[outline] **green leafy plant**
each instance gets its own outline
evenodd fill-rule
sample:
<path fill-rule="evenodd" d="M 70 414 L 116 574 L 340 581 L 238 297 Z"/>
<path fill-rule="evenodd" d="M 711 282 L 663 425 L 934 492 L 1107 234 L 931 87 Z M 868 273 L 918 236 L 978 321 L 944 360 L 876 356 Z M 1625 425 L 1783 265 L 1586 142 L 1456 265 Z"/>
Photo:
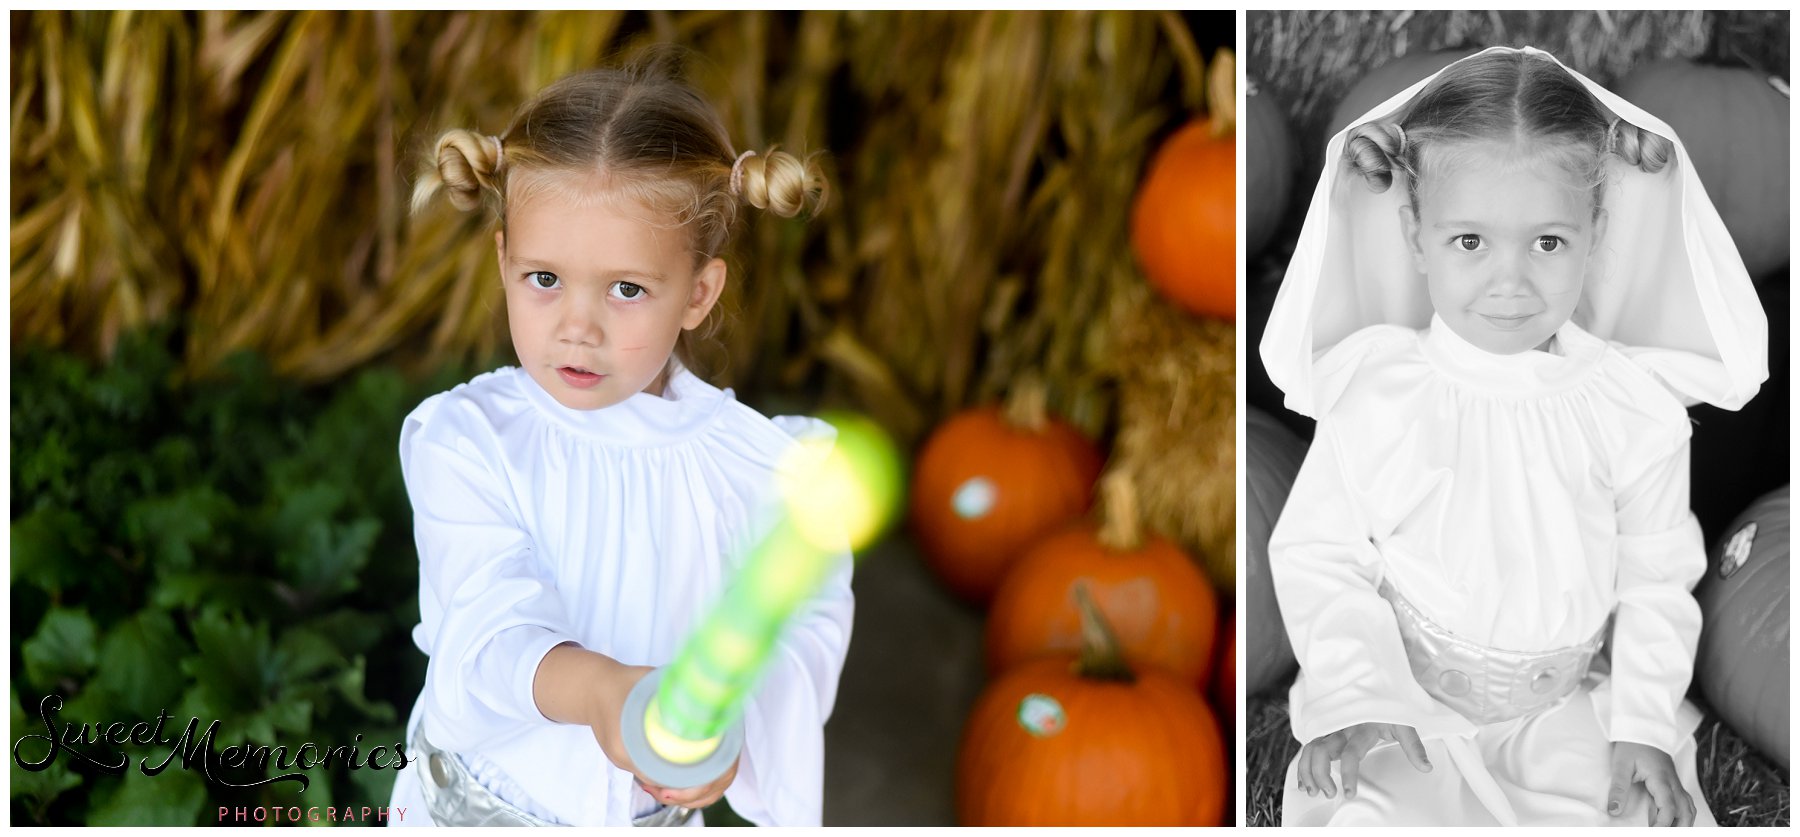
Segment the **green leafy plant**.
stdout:
<path fill-rule="evenodd" d="M 216 378 L 181 380 L 171 329 L 125 337 L 109 364 L 97 367 L 68 355 L 24 348 L 16 351 L 12 368 L 12 742 L 46 732 L 38 707 L 47 694 L 63 698 L 58 724 L 150 723 L 167 711 L 165 738 L 178 738 L 190 718 L 221 721 L 214 745 L 359 747 L 361 752 L 403 741 L 403 716 L 422 682 L 424 662 L 407 635 L 417 618 L 417 562 L 396 449 L 401 418 L 423 397 L 467 376 L 455 370 L 416 383 L 378 366 L 319 390 L 276 379 L 255 355 L 234 356 Z M 14 823 L 191 825 L 217 822 L 216 807 L 386 805 L 395 774 L 392 769 L 313 768 L 304 794 L 292 780 L 233 787 L 289 772 L 275 766 L 220 771 L 210 785 L 197 767 L 143 775 L 139 762 L 162 763 L 172 744 L 82 747 L 99 756 L 124 751 L 131 759 L 122 777 L 93 769 L 66 752 L 40 773 L 11 765 Z M 50 747 L 41 739 L 19 747 L 21 758 L 39 760 Z"/>

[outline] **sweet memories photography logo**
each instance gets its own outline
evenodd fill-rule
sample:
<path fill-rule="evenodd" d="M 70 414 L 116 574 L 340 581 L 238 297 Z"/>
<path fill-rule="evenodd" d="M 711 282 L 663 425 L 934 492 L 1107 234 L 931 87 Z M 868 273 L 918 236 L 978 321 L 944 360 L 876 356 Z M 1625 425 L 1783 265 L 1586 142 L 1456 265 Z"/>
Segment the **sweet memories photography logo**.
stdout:
<path fill-rule="evenodd" d="M 60 761 L 77 772 L 122 776 L 132 769 L 133 750 L 149 752 L 136 758 L 136 769 L 147 777 L 155 777 L 172 768 L 200 774 L 209 785 L 233 788 L 252 788 L 290 782 L 298 795 L 312 786 L 308 770 L 402 770 L 411 762 L 402 742 L 366 746 L 360 733 L 349 743 L 304 742 L 297 745 L 230 744 L 219 749 L 217 740 L 223 721 L 191 717 L 179 722 L 166 709 L 149 719 L 100 721 L 62 718 L 63 696 L 45 695 L 37 706 L 43 732 L 23 735 L 11 747 L 16 767 L 33 774 L 49 770 Z M 333 820 L 342 821 L 401 819 L 400 809 L 313 807 L 227 806 L 219 808 L 219 821 Z"/>

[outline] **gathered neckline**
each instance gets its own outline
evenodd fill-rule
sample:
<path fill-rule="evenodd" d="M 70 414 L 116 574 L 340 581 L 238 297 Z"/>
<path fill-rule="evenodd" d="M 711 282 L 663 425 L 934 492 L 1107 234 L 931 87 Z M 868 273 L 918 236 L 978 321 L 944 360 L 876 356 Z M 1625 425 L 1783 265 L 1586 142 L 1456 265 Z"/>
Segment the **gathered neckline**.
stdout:
<path fill-rule="evenodd" d="M 1552 338 L 1554 351 L 1531 350 L 1509 355 L 1491 353 L 1470 343 L 1455 333 L 1439 315 L 1434 314 L 1428 327 L 1420 339 L 1423 354 L 1432 365 L 1450 377 L 1474 389 L 1494 394 L 1520 396 L 1553 394 L 1579 384 L 1596 368 L 1607 344 L 1578 325 L 1571 319 L 1558 328 Z"/>
<path fill-rule="evenodd" d="M 731 397 L 729 390 L 721 390 L 704 381 L 680 364 L 674 364 L 661 397 L 641 391 L 616 404 L 595 410 L 577 410 L 562 405 L 522 368 L 510 367 L 515 384 L 537 412 L 575 435 L 601 444 L 635 447 L 666 445 L 684 440 L 705 428 Z"/>

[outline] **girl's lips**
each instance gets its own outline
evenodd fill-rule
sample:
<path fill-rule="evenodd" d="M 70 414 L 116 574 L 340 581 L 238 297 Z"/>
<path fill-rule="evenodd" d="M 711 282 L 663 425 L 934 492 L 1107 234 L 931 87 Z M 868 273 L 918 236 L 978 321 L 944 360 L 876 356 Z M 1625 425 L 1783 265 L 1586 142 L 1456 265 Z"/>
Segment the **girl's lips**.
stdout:
<path fill-rule="evenodd" d="M 556 370 L 566 384 L 579 389 L 586 389 L 597 386 L 606 376 L 571 367 L 560 367 Z"/>
<path fill-rule="evenodd" d="M 1533 314 L 1519 315 L 1496 315 L 1480 314 L 1479 316 L 1495 328 L 1506 330 L 1516 330 L 1522 328 L 1537 315 Z"/>

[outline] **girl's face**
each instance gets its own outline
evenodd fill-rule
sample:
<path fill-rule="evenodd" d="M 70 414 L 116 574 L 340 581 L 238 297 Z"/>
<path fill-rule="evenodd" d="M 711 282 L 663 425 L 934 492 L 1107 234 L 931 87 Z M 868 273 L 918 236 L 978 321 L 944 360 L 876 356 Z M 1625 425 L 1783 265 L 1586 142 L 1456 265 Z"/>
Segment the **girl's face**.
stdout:
<path fill-rule="evenodd" d="M 1595 211 L 1592 188 L 1580 185 L 1559 163 L 1541 156 L 1521 160 L 1499 144 L 1480 143 L 1454 148 L 1455 159 L 1433 169 L 1419 182 L 1417 214 L 1409 207 L 1401 207 L 1402 222 L 1418 269 L 1426 274 L 1430 298 L 1436 312 L 1460 338 L 1492 354 L 1512 354 L 1543 347 L 1572 314 L 1580 297 L 1589 260 L 1604 231 L 1604 214 Z M 1427 154 L 1446 153 L 1434 147 Z"/>
<path fill-rule="evenodd" d="M 685 231 L 648 222 L 656 216 L 639 206 L 616 200 L 582 200 L 568 189 L 546 189 L 508 207 L 507 230 L 496 234 L 499 266 L 504 285 L 511 337 L 521 366 L 563 406 L 586 411 L 614 405 L 641 391 L 661 396 L 664 372 L 681 330 L 698 327 L 719 297 L 726 279 L 725 263 L 715 258 L 697 269 Z"/>

